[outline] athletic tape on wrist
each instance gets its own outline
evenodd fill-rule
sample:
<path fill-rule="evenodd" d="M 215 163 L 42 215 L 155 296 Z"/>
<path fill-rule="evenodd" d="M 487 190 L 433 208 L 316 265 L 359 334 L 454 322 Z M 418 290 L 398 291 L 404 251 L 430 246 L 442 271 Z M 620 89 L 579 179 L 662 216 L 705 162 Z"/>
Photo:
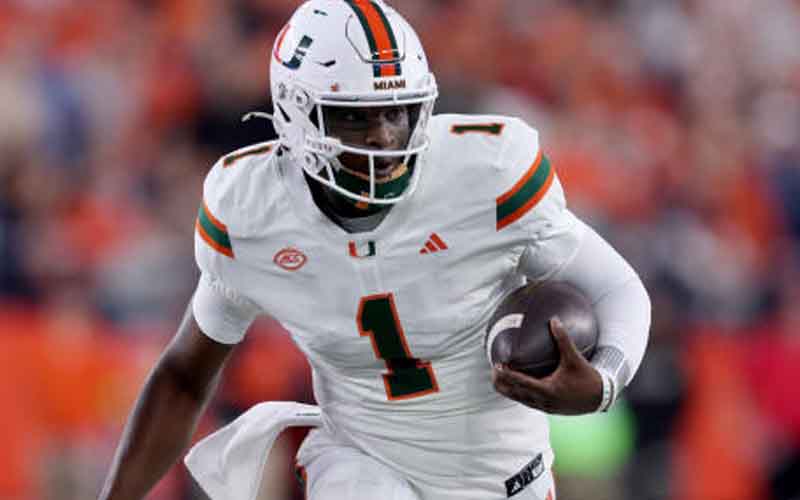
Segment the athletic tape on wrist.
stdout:
<path fill-rule="evenodd" d="M 601 401 L 596 411 L 601 412 L 607 412 L 613 404 L 615 397 L 615 392 L 616 394 L 614 379 L 609 373 L 603 370 L 597 370 L 600 374 L 602 382 L 602 396 Z"/>

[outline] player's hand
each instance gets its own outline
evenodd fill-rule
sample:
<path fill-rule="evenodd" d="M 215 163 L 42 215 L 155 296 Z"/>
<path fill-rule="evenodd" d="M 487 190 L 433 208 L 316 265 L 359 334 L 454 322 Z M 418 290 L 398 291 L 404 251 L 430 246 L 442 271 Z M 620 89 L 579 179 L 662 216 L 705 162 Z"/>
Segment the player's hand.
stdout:
<path fill-rule="evenodd" d="M 559 319 L 553 318 L 549 322 L 550 332 L 558 347 L 560 354 L 560 361 L 556 370 L 548 376 L 538 379 L 496 363 L 492 375 L 494 387 L 500 394 L 533 408 L 553 414 L 576 415 L 596 411 L 602 399 L 602 380 L 600 374 L 579 352 L 565 330 Z"/>

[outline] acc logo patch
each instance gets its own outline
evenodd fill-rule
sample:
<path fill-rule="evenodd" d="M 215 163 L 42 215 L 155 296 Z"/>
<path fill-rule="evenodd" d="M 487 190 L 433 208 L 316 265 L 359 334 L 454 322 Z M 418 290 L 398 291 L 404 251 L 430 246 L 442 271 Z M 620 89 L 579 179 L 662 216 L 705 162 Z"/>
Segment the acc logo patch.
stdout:
<path fill-rule="evenodd" d="M 273 258 L 273 262 L 282 268 L 288 271 L 295 271 L 301 268 L 306 263 L 307 259 L 306 255 L 299 250 L 292 247 L 287 247 L 277 252 Z"/>

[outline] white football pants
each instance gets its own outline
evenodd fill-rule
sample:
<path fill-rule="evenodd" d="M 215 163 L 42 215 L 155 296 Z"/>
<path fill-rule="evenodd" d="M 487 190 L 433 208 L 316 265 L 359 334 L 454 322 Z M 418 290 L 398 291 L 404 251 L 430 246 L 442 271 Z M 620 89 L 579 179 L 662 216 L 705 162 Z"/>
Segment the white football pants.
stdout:
<path fill-rule="evenodd" d="M 337 441 L 322 427 L 321 411 L 314 406 L 290 402 L 271 402 L 256 405 L 228 425 L 198 442 L 184 460 L 190 472 L 212 500 L 256 500 L 268 454 L 278 434 L 289 426 L 317 426 L 306 439 L 298 457 L 305 454 L 300 471 L 305 480 L 307 500 L 502 500 L 510 497 L 516 500 L 555 500 L 554 480 L 548 464 L 552 462 L 552 455 L 543 458 L 541 453 L 519 472 L 511 470 L 495 478 L 482 476 L 480 472 L 465 470 L 460 474 L 420 476 L 388 466 L 355 447 Z M 428 458 L 427 467 L 434 470 L 438 462 L 452 459 L 451 455 L 442 452 L 441 457 Z"/>
<path fill-rule="evenodd" d="M 324 451 L 317 456 L 305 467 L 297 465 L 297 471 L 304 483 L 306 500 L 453 500 L 467 498 L 484 498 L 488 500 L 501 500 L 509 497 L 496 497 L 495 493 L 487 492 L 485 496 L 478 492 L 462 490 L 452 485 L 441 485 L 433 486 L 412 482 L 405 478 L 401 474 L 371 457 L 351 447 L 345 446 L 327 446 Z M 514 500 L 556 500 L 554 481 L 551 470 L 547 469 L 530 484 L 511 496 Z"/>

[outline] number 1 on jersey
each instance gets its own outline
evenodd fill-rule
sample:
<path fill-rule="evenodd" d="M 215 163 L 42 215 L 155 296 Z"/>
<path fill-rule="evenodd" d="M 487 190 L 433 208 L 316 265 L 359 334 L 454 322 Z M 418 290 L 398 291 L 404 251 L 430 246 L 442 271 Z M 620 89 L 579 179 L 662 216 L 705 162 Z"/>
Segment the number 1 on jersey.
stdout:
<path fill-rule="evenodd" d="M 491 135 L 500 135 L 506 125 L 502 123 L 486 123 L 484 124 L 455 124 L 451 126 L 450 132 L 457 135 L 463 135 L 467 133 L 481 133 Z"/>
<path fill-rule="evenodd" d="M 393 293 L 363 297 L 360 302 L 357 315 L 358 330 L 361 336 L 369 336 L 376 356 L 386 363 L 389 372 L 382 374 L 387 395 L 390 400 L 407 399 L 414 398 L 438 392 L 438 385 L 430 362 L 414 358 L 408 346 L 395 306 Z"/>

